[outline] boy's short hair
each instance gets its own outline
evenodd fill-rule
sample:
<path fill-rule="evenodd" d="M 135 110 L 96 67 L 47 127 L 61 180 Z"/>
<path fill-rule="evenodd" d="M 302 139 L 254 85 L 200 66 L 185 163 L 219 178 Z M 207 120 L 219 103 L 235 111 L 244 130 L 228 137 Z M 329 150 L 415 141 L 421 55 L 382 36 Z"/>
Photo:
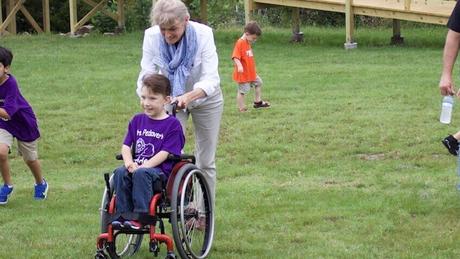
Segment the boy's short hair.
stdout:
<path fill-rule="evenodd" d="M 170 82 L 168 78 L 162 75 L 158 74 L 148 74 L 143 77 L 142 81 L 143 87 L 145 87 L 151 91 L 151 92 L 156 94 L 160 94 L 166 97 L 171 95 L 171 87 Z"/>
<path fill-rule="evenodd" d="M 2 63 L 4 67 L 9 66 L 10 66 L 12 62 L 13 58 L 13 56 L 12 52 L 8 49 L 0 46 L 0 63 Z"/>
<path fill-rule="evenodd" d="M 262 33 L 262 31 L 259 25 L 254 21 L 250 21 L 252 22 L 247 23 L 245 27 L 244 28 L 244 32 L 254 35 L 260 36 Z"/>

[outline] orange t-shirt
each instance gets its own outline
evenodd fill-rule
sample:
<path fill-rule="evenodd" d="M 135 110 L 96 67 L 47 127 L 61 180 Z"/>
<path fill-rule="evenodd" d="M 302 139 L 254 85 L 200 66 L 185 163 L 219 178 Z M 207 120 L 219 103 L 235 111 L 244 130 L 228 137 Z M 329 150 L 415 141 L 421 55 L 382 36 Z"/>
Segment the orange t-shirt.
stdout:
<path fill-rule="evenodd" d="M 238 83 L 242 83 L 251 82 L 256 80 L 256 70 L 255 61 L 251 46 L 249 41 L 239 38 L 235 44 L 234 51 L 233 49 L 232 59 L 236 58 L 240 60 L 243 68 L 243 73 L 238 73 L 236 63 L 234 66 L 233 76 L 233 80 Z"/>

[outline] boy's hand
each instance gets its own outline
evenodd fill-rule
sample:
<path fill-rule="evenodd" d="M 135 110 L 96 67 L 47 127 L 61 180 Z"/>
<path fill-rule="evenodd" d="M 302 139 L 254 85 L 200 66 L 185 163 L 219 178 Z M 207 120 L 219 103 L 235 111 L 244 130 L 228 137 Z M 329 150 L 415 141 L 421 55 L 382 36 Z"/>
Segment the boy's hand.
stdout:
<path fill-rule="evenodd" d="M 127 169 L 129 173 L 133 173 L 135 170 L 139 168 L 138 164 L 134 162 L 133 162 L 127 166 L 125 166 Z"/>
<path fill-rule="evenodd" d="M 243 73 L 244 71 L 242 66 L 237 66 L 237 72 L 239 73 Z"/>

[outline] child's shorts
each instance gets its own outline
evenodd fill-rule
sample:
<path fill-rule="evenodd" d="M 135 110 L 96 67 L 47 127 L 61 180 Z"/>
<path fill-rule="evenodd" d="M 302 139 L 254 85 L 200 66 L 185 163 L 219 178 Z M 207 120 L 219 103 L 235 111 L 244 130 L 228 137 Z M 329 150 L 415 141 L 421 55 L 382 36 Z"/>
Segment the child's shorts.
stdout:
<path fill-rule="evenodd" d="M 255 81 L 244 83 L 238 84 L 238 92 L 242 94 L 247 94 L 250 90 L 251 87 L 258 87 L 262 86 L 263 81 L 262 80 L 257 74 Z"/>
<path fill-rule="evenodd" d="M 34 161 L 38 159 L 37 144 L 37 140 L 30 142 L 25 142 L 18 140 L 17 139 L 18 145 L 18 153 L 27 161 Z M 0 143 L 3 143 L 7 145 L 11 148 L 12 147 L 14 136 L 4 129 L 0 129 Z"/>

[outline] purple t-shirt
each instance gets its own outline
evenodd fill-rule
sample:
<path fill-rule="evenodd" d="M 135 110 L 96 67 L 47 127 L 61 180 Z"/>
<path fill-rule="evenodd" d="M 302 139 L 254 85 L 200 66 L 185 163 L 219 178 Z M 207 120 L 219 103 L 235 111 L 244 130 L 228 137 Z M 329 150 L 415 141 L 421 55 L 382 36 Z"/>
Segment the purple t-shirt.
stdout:
<path fill-rule="evenodd" d="M 171 154 L 180 155 L 185 143 L 185 138 L 179 121 L 174 117 L 170 116 L 162 120 L 155 120 L 142 113 L 135 115 L 131 120 L 128 126 L 128 130 L 125 137 L 123 144 L 129 146 L 135 146 L 135 150 L 134 161 L 140 164 L 144 161 L 149 159 L 159 152 L 164 151 L 168 152 Z M 167 160 L 158 166 L 168 178 L 174 163 Z"/>
<path fill-rule="evenodd" d="M 0 128 L 7 130 L 11 134 L 20 141 L 31 142 L 39 138 L 40 136 L 36 117 L 30 105 L 22 95 L 19 89 L 16 79 L 10 74 L 9 77 L 4 83 L 0 85 L 0 108 L 4 108 L 10 117 L 7 121 L 0 119 Z"/>

